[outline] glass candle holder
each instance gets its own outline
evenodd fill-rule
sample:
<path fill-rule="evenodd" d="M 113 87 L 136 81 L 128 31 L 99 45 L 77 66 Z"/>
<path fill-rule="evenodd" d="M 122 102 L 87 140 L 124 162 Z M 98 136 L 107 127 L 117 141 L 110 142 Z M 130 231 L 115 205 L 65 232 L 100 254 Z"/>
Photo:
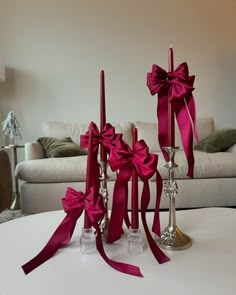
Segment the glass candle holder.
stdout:
<path fill-rule="evenodd" d="M 127 236 L 128 244 L 128 253 L 135 255 L 141 254 L 143 251 L 143 243 L 141 229 L 134 229 L 130 228 L 129 231 L 128 238 Z"/>
<path fill-rule="evenodd" d="M 96 252 L 96 235 L 93 228 L 87 228 L 89 229 L 83 228 L 82 229 L 82 234 L 80 238 L 80 247 L 81 253 L 86 254 L 92 254 L 92 253 Z"/>

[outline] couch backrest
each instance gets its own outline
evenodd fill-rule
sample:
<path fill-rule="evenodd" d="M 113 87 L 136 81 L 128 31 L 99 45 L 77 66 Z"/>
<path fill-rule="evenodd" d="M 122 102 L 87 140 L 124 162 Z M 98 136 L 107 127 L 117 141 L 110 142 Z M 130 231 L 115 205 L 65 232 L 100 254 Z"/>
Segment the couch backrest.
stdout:
<path fill-rule="evenodd" d="M 85 134 L 88 129 L 89 125 L 89 123 L 75 123 L 71 122 L 53 121 L 46 121 L 44 122 L 43 123 L 43 135 L 49 137 L 62 138 L 70 136 L 75 143 L 80 144 L 80 135 L 81 135 Z M 128 122 L 115 123 L 111 123 L 115 128 L 116 133 L 122 133 L 124 140 L 129 144 L 133 143 L 132 142 L 132 127 L 133 127 L 132 123 L 128 121 Z"/>
<path fill-rule="evenodd" d="M 138 129 L 138 138 L 140 139 L 144 139 L 147 144 L 149 147 L 149 151 L 152 152 L 159 152 L 160 150 L 159 144 L 158 141 L 158 124 L 156 123 L 144 122 L 139 121 L 135 121 L 134 123 L 133 121 L 134 126 Z M 204 118 L 198 118 L 197 121 L 198 130 L 199 138 L 200 140 L 206 137 L 211 134 L 215 130 L 213 117 L 208 117 Z M 175 130 L 175 145 L 179 147 L 181 151 L 182 148 L 183 149 L 182 143 L 178 127 L 176 125 Z M 196 143 L 195 139 L 193 143 Z"/>
<path fill-rule="evenodd" d="M 138 139 L 144 139 L 148 146 L 150 152 L 159 152 L 160 150 L 157 134 L 158 134 L 158 124 L 156 123 L 136 121 L 134 122 L 127 121 L 127 122 L 114 123 L 110 123 L 115 127 L 116 133 L 122 133 L 125 141 L 132 147 L 132 128 L 135 127 L 138 129 Z M 44 121 L 43 124 L 43 135 L 50 137 L 62 138 L 70 136 L 75 143 L 80 144 L 80 135 L 85 134 L 88 129 L 89 123 L 78 123 L 58 121 Z M 214 125 L 214 121 L 213 117 L 207 117 L 205 118 L 198 118 L 197 121 L 198 131 L 200 140 L 206 137 L 211 134 L 215 130 Z M 182 150 L 182 144 L 178 128 L 176 126 L 175 131 L 175 138 L 176 146 L 179 146 Z"/>

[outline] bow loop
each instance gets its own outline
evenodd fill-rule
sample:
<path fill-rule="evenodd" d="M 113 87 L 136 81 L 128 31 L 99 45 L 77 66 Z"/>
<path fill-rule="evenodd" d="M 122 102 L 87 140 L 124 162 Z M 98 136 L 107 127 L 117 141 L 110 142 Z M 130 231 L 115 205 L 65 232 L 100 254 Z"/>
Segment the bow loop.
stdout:
<path fill-rule="evenodd" d="M 93 188 L 90 188 L 90 192 L 85 200 L 85 210 L 89 220 L 93 226 L 94 226 L 100 222 L 104 216 L 106 212 L 106 207 L 105 209 L 103 198 L 100 194 L 95 198 L 94 192 L 95 194 L 95 192 Z"/>
<path fill-rule="evenodd" d="M 168 78 L 167 73 L 165 70 L 157 65 L 153 64 L 152 68 L 152 72 L 148 73 L 147 76 L 147 86 L 148 86 L 151 93 L 151 95 L 153 95 L 161 91 L 168 89 L 169 84 L 167 78 Z"/>
<path fill-rule="evenodd" d="M 109 149 L 113 146 L 115 146 L 118 141 L 122 138 L 122 134 L 120 133 L 115 134 L 115 127 L 113 127 L 110 123 L 106 123 L 102 131 L 101 132 L 101 139 L 104 146 Z"/>
<path fill-rule="evenodd" d="M 65 198 L 62 199 L 62 204 L 65 212 L 71 217 L 77 220 L 82 213 L 84 208 L 84 202 L 85 196 L 82 192 L 78 192 L 72 188 L 70 187 L 68 187 L 66 193 Z"/>
<path fill-rule="evenodd" d="M 149 149 L 147 145 L 144 140 L 140 140 L 135 143 L 133 154 L 135 156 L 131 159 L 139 176 L 143 181 L 147 180 L 153 176 L 156 171 L 157 166 L 158 156 L 154 154 L 149 154 Z"/>
<path fill-rule="evenodd" d="M 94 122 L 90 122 L 89 127 L 87 131 L 84 135 L 80 135 L 80 147 L 83 148 L 88 148 L 89 136 L 90 129 L 91 130 L 93 130 L 93 151 L 96 152 L 98 151 L 98 144 L 97 139 L 99 135 L 99 130 L 97 126 Z"/>
<path fill-rule="evenodd" d="M 116 146 L 111 148 L 108 162 L 112 171 L 115 171 L 120 170 L 124 168 L 127 168 L 129 171 L 132 167 L 132 162 L 131 160 L 133 156 L 133 152 L 130 148 L 129 146 L 124 140 L 120 139 L 117 143 Z"/>

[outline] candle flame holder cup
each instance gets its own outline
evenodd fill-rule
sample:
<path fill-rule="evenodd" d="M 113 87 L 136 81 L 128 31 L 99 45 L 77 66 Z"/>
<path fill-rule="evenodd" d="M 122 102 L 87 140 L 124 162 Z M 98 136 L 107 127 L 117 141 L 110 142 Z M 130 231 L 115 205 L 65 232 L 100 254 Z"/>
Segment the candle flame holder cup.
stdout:
<path fill-rule="evenodd" d="M 130 228 L 129 231 L 128 238 L 127 236 L 128 244 L 128 253 L 132 254 L 133 255 L 137 255 L 143 253 L 143 241 L 142 236 L 141 229 L 134 229 Z"/>
<path fill-rule="evenodd" d="M 165 166 L 168 170 L 169 178 L 168 180 L 164 181 L 164 191 L 166 195 L 169 199 L 169 222 L 167 227 L 162 231 L 161 236 L 158 240 L 159 247 L 169 250 L 183 250 L 188 248 L 191 246 L 192 242 L 191 238 L 189 237 L 180 230 L 176 224 L 176 217 L 175 198 L 178 193 L 178 188 L 177 184 L 175 180 L 174 171 L 176 167 L 178 167 L 174 160 L 175 154 L 179 147 L 164 147 L 163 149 L 167 152 L 169 160 Z"/>
<path fill-rule="evenodd" d="M 91 254 L 95 252 L 96 252 L 96 235 L 93 228 L 87 228 L 89 229 L 83 228 L 82 229 L 82 234 L 80 238 L 80 247 L 81 253 L 86 254 Z"/>
<path fill-rule="evenodd" d="M 105 161 L 101 161 L 100 164 L 100 191 L 99 191 L 103 199 L 105 210 L 105 214 L 103 218 L 100 223 L 100 229 L 102 237 L 103 240 L 107 240 L 108 229 L 109 225 L 108 206 L 109 196 L 107 186 L 107 181 L 109 178 L 109 176 L 107 174 L 107 162 Z"/>

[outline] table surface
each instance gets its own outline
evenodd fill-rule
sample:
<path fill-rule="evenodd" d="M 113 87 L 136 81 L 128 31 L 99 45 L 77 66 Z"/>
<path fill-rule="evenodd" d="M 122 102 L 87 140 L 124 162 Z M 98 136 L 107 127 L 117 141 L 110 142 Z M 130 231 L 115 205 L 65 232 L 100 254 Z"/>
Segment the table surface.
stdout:
<path fill-rule="evenodd" d="M 130 263 L 139 266 L 144 277 L 140 278 L 124 274 L 114 270 L 101 258 L 98 252 L 90 255 L 81 254 L 79 248 L 79 239 L 81 232 L 82 217 L 78 222 L 71 241 L 68 246 L 60 250 L 49 260 L 26 276 L 23 272 L 21 266 L 35 256 L 44 246 L 66 214 L 62 211 L 57 211 L 38 214 L 25 217 L 7 222 L 0 225 L 0 295 L 7 295 L 18 294 L 22 295 L 63 294 L 110 294 L 114 295 L 139 294 L 182 294 L 200 295 L 223 294 L 230 295 L 236 294 L 235 288 L 236 260 L 236 210 L 227 208 L 206 208 L 201 209 L 178 211 L 176 213 L 178 227 L 192 238 L 193 244 L 189 249 L 180 251 L 163 251 L 171 258 L 170 262 L 160 265 L 156 261 L 146 243 L 143 254 L 137 255 L 130 255 L 127 251 L 126 230 L 122 239 L 113 244 L 105 244 L 104 248 L 108 256 L 115 260 Z M 167 225 L 168 219 L 168 212 L 161 212 L 161 223 L 163 227 Z M 152 213 L 146 213 L 150 224 L 153 217 Z"/>

